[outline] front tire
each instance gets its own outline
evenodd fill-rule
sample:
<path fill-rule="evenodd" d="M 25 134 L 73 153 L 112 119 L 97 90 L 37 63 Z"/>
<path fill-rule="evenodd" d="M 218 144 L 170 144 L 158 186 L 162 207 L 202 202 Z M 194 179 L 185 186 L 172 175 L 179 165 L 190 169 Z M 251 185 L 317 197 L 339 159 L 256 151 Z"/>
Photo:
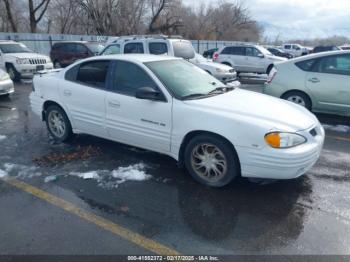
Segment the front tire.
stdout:
<path fill-rule="evenodd" d="M 60 142 L 65 142 L 69 140 L 72 136 L 72 129 L 71 124 L 66 114 L 63 109 L 56 105 L 52 105 L 47 108 L 45 116 L 47 118 L 45 119 L 48 130 L 51 135 L 54 139 L 55 141 Z"/>
<path fill-rule="evenodd" d="M 10 77 L 13 82 L 18 82 L 20 79 L 20 75 L 12 64 L 11 64 L 7 66 L 7 73 L 8 73 Z"/>
<path fill-rule="evenodd" d="M 225 140 L 212 135 L 200 135 L 193 138 L 186 147 L 184 157 L 186 168 L 194 179 L 200 183 L 213 187 L 222 187 L 228 184 L 240 174 L 240 167 L 238 157 L 235 151 Z"/>
<path fill-rule="evenodd" d="M 283 95 L 282 94 L 282 99 L 295 103 L 306 108 L 310 111 L 311 111 L 312 107 L 312 103 L 310 97 L 306 94 L 302 92 L 298 91 L 290 91 Z"/>

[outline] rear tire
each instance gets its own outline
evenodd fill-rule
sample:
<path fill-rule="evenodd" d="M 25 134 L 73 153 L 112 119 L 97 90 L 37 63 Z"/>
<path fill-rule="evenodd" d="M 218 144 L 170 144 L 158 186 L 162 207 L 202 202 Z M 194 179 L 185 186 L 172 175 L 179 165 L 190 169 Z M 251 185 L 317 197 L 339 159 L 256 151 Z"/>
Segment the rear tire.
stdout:
<path fill-rule="evenodd" d="M 228 184 L 240 174 L 240 165 L 236 151 L 223 139 L 222 139 L 213 135 L 202 134 L 195 137 L 189 142 L 185 149 L 184 156 L 185 165 L 188 171 L 195 180 L 202 184 L 213 187 L 222 187 Z"/>
<path fill-rule="evenodd" d="M 73 136 L 71 124 L 66 114 L 63 109 L 56 105 L 50 105 L 46 111 L 45 116 L 45 121 L 49 132 L 56 142 L 66 142 Z"/>
<path fill-rule="evenodd" d="M 307 108 L 310 112 L 312 108 L 312 103 L 310 97 L 306 94 L 300 91 L 291 91 L 286 93 L 281 97 L 281 98 L 297 104 Z"/>

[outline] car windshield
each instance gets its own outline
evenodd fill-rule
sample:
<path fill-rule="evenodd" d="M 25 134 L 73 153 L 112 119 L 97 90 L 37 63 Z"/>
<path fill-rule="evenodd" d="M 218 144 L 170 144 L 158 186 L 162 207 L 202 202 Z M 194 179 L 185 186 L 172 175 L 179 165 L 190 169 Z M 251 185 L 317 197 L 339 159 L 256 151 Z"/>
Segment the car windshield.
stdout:
<path fill-rule="evenodd" d="M 25 46 L 26 45 L 20 44 L 0 44 L 0 49 L 2 53 L 31 53 L 32 51 Z"/>
<path fill-rule="evenodd" d="M 89 43 L 85 45 L 90 49 L 91 52 L 96 53 L 100 53 L 104 48 L 105 47 L 101 44 L 97 43 Z"/>
<path fill-rule="evenodd" d="M 176 98 L 180 99 L 193 98 L 201 98 L 206 97 L 214 94 L 210 92 L 212 92 L 219 88 L 226 88 L 225 84 L 224 84 L 198 67 L 186 61 L 182 60 L 167 60 L 163 61 L 149 62 L 145 64 L 160 80 Z"/>

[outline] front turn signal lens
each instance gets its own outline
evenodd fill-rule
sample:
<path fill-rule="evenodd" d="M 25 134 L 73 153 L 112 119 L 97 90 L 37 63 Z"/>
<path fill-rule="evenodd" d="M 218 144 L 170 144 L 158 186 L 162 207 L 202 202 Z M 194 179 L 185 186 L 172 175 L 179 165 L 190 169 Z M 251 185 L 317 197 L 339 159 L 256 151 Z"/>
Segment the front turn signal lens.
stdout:
<path fill-rule="evenodd" d="M 273 132 L 272 132 L 265 135 L 265 140 L 268 145 L 274 148 L 289 148 L 297 146 L 302 144 L 306 142 L 307 140 L 306 138 L 298 134 L 294 133 Z"/>

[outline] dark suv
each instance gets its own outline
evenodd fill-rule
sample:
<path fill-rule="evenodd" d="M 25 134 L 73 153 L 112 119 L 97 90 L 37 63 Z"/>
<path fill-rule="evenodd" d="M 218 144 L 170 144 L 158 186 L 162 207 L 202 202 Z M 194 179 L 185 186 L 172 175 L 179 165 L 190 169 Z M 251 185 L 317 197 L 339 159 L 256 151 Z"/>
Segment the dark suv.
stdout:
<path fill-rule="evenodd" d="M 55 43 L 52 47 L 50 54 L 51 59 L 53 62 L 55 68 L 59 68 L 67 66 L 73 63 L 78 60 L 93 56 L 98 55 L 102 50 L 104 46 L 102 44 L 95 42 L 75 41 L 77 42 L 61 42 Z"/>

